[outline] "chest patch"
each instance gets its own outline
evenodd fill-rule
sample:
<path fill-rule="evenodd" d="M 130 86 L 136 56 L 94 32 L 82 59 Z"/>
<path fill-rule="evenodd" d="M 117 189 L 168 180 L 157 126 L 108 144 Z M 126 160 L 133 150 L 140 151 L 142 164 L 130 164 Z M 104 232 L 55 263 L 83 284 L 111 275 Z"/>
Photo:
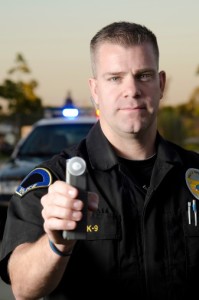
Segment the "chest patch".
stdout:
<path fill-rule="evenodd" d="M 186 172 L 185 176 L 186 182 L 187 185 L 189 189 L 193 196 L 197 199 L 199 199 L 199 169 L 189 168 Z"/>
<path fill-rule="evenodd" d="M 17 186 L 16 193 L 21 196 L 22 196 L 31 190 L 38 188 L 47 187 L 52 183 L 52 177 L 50 173 L 47 169 L 43 168 L 36 168 L 27 175 L 18 187 Z"/>

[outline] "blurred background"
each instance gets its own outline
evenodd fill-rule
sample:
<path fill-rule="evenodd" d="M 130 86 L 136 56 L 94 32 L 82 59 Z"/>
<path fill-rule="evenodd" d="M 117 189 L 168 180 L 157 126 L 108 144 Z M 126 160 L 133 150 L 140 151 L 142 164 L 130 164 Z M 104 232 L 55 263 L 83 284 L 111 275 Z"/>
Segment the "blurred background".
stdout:
<path fill-rule="evenodd" d="M 130 21 L 144 24 L 157 34 L 160 50 L 160 69 L 164 69 L 167 73 L 167 86 L 164 98 L 162 102 L 159 120 L 159 126 L 165 136 L 179 143 L 194 147 L 197 142 L 197 123 L 199 99 L 199 38 L 199 23 L 198 18 L 199 2 L 193 0 L 187 1 L 179 0 L 171 1 L 153 0 L 149 1 L 127 0 L 120 2 L 102 0 L 98 1 L 92 0 L 82 1 L 78 0 L 70 1 L 61 0 L 57 1 L 49 0 L 0 0 L 0 40 L 1 48 L 0 59 L 1 63 L 0 74 L 0 149 L 7 153 L 25 131 L 25 127 L 43 116 L 44 107 L 63 105 L 69 93 L 78 106 L 91 106 L 88 84 L 88 79 L 90 75 L 89 44 L 93 35 L 104 26 L 114 21 Z"/>
<path fill-rule="evenodd" d="M 96 32 L 104 26 L 115 21 L 129 21 L 143 24 L 152 30 L 156 35 L 159 43 L 160 53 L 160 68 L 167 72 L 167 82 L 165 94 L 160 106 L 158 125 L 160 132 L 167 138 L 189 149 L 199 152 L 199 20 L 198 16 L 199 2 L 194 0 L 187 1 L 183 0 L 145 0 L 101 1 L 89 0 L 84 1 L 78 0 L 69 1 L 65 0 L 0 0 L 0 43 L 1 47 L 0 56 L 0 168 L 10 156 L 17 142 L 29 132 L 33 123 L 45 116 L 45 111 L 50 108 L 63 107 L 69 98 L 79 107 L 91 107 L 88 79 L 91 74 L 89 55 L 89 46 L 90 40 Z M 8 287 L 8 297 L 0 292 L 0 300 L 12 299 Z M 0 209 L 0 222 L 3 223 L 6 217 Z M 0 291 L 6 291 L 4 284 Z"/>
<path fill-rule="evenodd" d="M 88 84 L 88 79 L 91 74 L 90 70 L 89 47 L 90 40 L 95 33 L 104 26 L 114 21 L 130 21 L 144 24 L 157 34 L 160 50 L 160 69 L 164 69 L 167 73 L 167 85 L 164 97 L 161 103 L 159 119 L 159 128 L 165 136 L 187 147 L 198 150 L 198 135 L 199 93 L 199 23 L 198 18 L 199 2 L 193 0 L 187 1 L 179 0 L 171 1 L 153 0 L 149 1 L 129 0 L 118 2 L 111 0 L 107 1 L 103 0 L 99 1 L 92 0 L 82 1 L 78 0 L 70 1 L 61 0 L 57 1 L 49 0 L 0 0 L 0 42 L 1 46 L 0 63 L 0 151 L 8 155 L 19 138 L 26 133 L 32 123 L 43 116 L 45 107 L 62 106 L 68 96 L 72 97 L 77 106 L 91 106 Z"/>

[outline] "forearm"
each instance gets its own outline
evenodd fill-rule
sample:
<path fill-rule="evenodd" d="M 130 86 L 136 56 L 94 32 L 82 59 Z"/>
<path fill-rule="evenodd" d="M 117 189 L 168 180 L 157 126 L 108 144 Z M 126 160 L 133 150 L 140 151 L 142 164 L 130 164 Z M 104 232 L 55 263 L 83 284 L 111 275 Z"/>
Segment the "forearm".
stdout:
<path fill-rule="evenodd" d="M 20 300 L 37 299 L 49 293 L 54 290 L 60 281 L 62 277 L 68 262 L 70 256 L 63 257 L 59 256 L 53 252 L 49 245 L 48 237 L 45 234 L 41 239 L 34 243 L 23 244 L 16 248 L 16 249 L 11 256 L 8 268 L 13 292 L 16 298 Z M 71 251 L 71 246 L 63 246 L 63 249 L 59 249 L 65 251 Z"/>

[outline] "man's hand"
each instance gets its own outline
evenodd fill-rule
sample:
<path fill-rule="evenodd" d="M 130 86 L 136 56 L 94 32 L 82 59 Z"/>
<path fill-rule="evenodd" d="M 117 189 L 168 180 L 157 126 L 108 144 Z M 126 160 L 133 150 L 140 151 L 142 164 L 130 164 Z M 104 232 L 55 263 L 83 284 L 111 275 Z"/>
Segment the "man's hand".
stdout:
<path fill-rule="evenodd" d="M 78 189 L 68 184 L 63 181 L 55 181 L 50 187 L 49 185 L 48 193 L 41 198 L 41 203 L 43 207 L 42 214 L 44 221 L 44 229 L 48 236 L 51 241 L 56 244 L 60 244 L 64 245 L 66 243 L 62 237 L 61 232 L 65 230 L 74 230 L 76 227 L 78 222 L 82 219 L 82 215 L 83 203 L 78 197 Z M 99 201 L 97 193 L 88 192 L 88 210 L 91 212 L 97 210 Z M 74 242 L 70 240 L 70 244 L 74 244 Z M 67 241 L 67 245 L 69 245 L 69 241 Z"/>

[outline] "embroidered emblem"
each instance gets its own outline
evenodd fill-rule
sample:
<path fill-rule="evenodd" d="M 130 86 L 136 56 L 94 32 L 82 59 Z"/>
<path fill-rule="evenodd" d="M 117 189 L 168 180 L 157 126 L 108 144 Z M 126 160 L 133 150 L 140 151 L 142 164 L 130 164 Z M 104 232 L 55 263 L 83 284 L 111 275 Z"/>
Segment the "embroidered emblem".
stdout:
<path fill-rule="evenodd" d="M 186 172 L 185 177 L 187 185 L 190 191 L 195 198 L 199 200 L 199 169 L 189 168 Z"/>
<path fill-rule="evenodd" d="M 50 173 L 47 169 L 41 168 L 36 168 L 27 175 L 21 183 L 16 190 L 16 193 L 21 196 L 22 196 L 31 190 L 38 188 L 46 187 L 50 185 L 52 181 L 52 177 Z"/>

